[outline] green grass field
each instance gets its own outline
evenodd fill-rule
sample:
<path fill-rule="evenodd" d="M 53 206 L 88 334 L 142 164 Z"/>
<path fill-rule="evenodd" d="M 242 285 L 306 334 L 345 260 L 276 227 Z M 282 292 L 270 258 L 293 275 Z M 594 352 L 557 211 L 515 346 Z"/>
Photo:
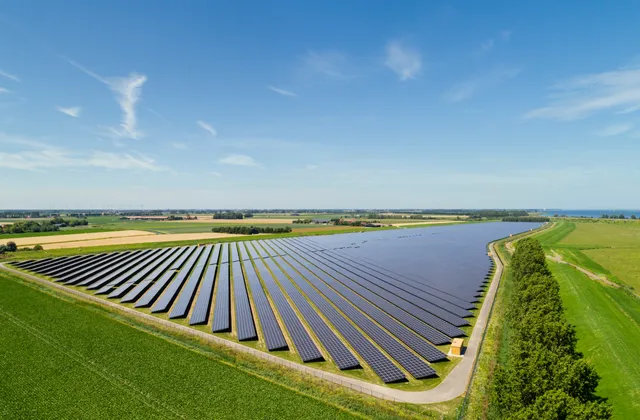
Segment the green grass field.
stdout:
<path fill-rule="evenodd" d="M 320 380 L 297 376 L 296 372 L 211 346 L 183 337 L 170 334 L 119 316 L 95 305 L 76 300 L 6 274 L 0 274 L 0 368 L 3 374 L 0 384 L 0 418 L 252 418 L 447 418 L 454 415 L 458 402 L 427 407 L 385 402 L 328 385 Z"/>
<path fill-rule="evenodd" d="M 640 298 L 636 295 L 640 287 L 640 224 L 632 222 L 611 222 L 604 221 L 574 222 L 560 221 L 554 228 L 537 236 L 548 253 L 555 252 L 562 255 L 563 259 L 598 274 L 605 275 L 608 279 L 626 287 L 611 287 L 591 279 L 573 267 L 564 264 L 550 263 L 550 268 L 559 282 L 568 320 L 576 327 L 579 340 L 578 348 L 593 365 L 602 378 L 598 390 L 600 395 L 609 398 L 614 408 L 614 419 L 640 418 L 640 365 L 638 361 L 640 345 Z"/>

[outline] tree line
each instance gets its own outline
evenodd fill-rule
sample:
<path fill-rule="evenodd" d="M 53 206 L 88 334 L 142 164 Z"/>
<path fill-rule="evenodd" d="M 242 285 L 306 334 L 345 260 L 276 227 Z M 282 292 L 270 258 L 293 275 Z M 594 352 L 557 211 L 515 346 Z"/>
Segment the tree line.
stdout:
<path fill-rule="evenodd" d="M 237 220 L 247 218 L 251 218 L 253 217 L 253 213 L 231 212 L 217 212 L 215 213 L 214 213 L 212 218 L 215 219 L 230 219 Z"/>
<path fill-rule="evenodd" d="M 493 406 L 500 418 L 517 419 L 610 419 L 612 412 L 611 405 L 595 394 L 600 379 L 594 368 L 586 362 L 576 348 L 577 340 L 575 328 L 566 320 L 557 282 L 547 267 L 544 251 L 537 240 L 527 238 L 518 242 L 516 251 L 511 261 L 514 290 L 511 304 L 506 313 L 506 324 L 510 332 L 507 350 L 506 362 L 497 368 L 491 397 Z"/>
<path fill-rule="evenodd" d="M 507 217 L 503 217 L 502 220 L 504 222 L 549 222 L 550 218 L 549 217 L 539 216 L 511 216 Z"/>
<path fill-rule="evenodd" d="M 37 232 L 47 232 L 58 231 L 60 227 L 71 227 L 84 226 L 88 225 L 87 219 L 74 219 L 68 220 L 64 219 L 59 216 L 56 216 L 50 220 L 40 221 L 41 222 L 33 221 L 22 221 L 0 226 L 0 234 L 15 234 Z"/>
<path fill-rule="evenodd" d="M 266 227 L 244 226 L 220 226 L 218 227 L 213 227 L 212 232 L 220 233 L 239 234 L 250 235 L 262 233 L 271 233 L 275 234 L 280 233 L 289 233 L 292 231 L 291 227 L 284 227 L 280 228 Z"/>
<path fill-rule="evenodd" d="M 603 214 L 599 217 L 602 219 L 619 219 L 623 220 L 627 218 L 625 216 L 624 214 L 614 215 L 607 214 Z M 635 214 L 632 214 L 629 218 L 634 220 L 637 218 Z"/>

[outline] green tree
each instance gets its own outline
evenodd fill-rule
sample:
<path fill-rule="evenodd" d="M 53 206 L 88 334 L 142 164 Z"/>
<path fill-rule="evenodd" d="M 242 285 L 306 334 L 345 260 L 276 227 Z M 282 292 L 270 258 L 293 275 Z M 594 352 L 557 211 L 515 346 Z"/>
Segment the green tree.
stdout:
<path fill-rule="evenodd" d="M 6 245 L 7 252 L 16 252 L 17 250 L 17 246 L 15 242 L 11 241 L 8 241 Z"/>

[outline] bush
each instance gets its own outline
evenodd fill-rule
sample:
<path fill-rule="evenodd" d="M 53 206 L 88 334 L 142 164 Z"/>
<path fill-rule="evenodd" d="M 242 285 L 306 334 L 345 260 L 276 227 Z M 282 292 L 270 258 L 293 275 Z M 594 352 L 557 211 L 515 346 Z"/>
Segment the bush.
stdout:
<path fill-rule="evenodd" d="M 17 246 L 15 242 L 11 241 L 8 241 L 6 245 L 7 252 L 16 252 L 17 250 Z"/>
<path fill-rule="evenodd" d="M 39 251 L 43 250 L 43 247 L 40 245 L 38 244 L 34 246 L 33 249 L 35 251 Z"/>
<path fill-rule="evenodd" d="M 251 235 L 261 233 L 289 233 L 292 231 L 291 227 L 278 228 L 266 227 L 244 226 L 224 226 L 220 227 L 216 227 L 212 228 L 212 232 L 223 233 L 238 234 Z"/>

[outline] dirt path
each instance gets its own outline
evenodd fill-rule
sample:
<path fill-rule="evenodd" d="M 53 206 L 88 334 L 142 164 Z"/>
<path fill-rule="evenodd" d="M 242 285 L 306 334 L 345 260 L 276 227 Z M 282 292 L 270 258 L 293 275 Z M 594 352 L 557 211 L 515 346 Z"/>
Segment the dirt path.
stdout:
<path fill-rule="evenodd" d="M 577 265 L 564 260 L 561 255 L 554 251 L 552 251 L 554 255 L 547 255 L 546 257 L 552 261 L 557 263 L 564 264 L 568 265 L 576 269 L 584 274 L 589 278 L 596 281 L 600 282 L 608 286 L 616 288 L 620 288 L 620 285 L 607 279 L 607 277 L 603 275 L 600 275 Z"/>

